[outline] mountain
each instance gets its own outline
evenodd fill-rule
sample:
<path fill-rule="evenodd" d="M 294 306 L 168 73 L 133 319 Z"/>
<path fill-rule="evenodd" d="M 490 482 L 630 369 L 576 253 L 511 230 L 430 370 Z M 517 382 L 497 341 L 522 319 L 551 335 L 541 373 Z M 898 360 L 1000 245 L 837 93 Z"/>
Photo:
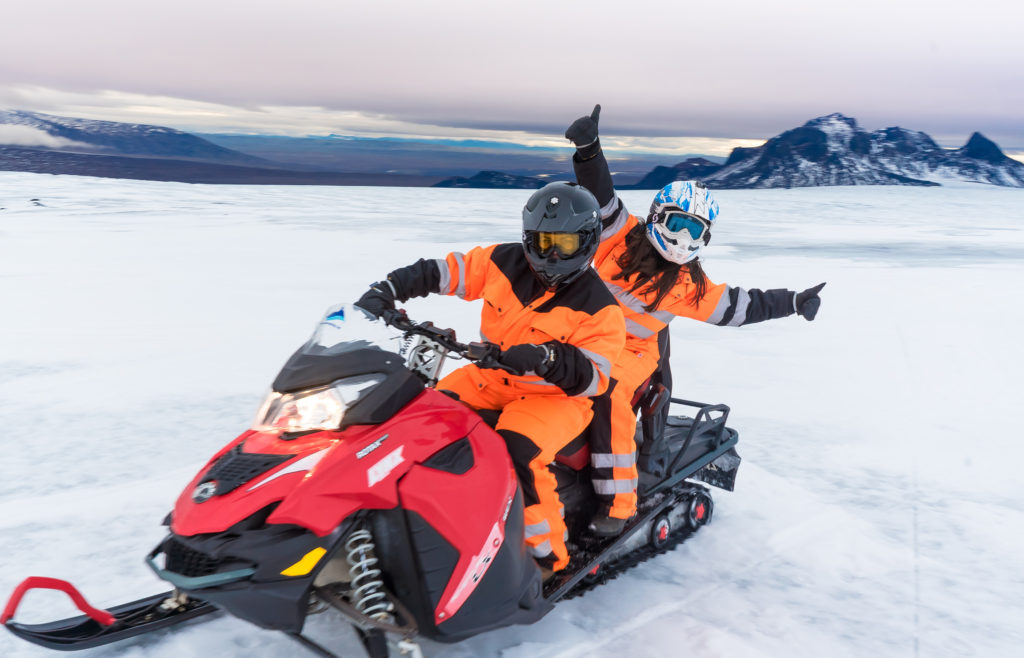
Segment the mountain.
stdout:
<path fill-rule="evenodd" d="M 23 111 L 0 111 L 0 170 L 193 183 L 340 185 L 427 186 L 439 180 L 441 176 L 404 175 L 381 172 L 344 172 L 319 170 L 277 162 L 227 148 L 191 134 L 165 127 L 70 118 Z"/>
<path fill-rule="evenodd" d="M 722 168 L 722 165 L 700 157 L 688 159 L 671 167 L 659 166 L 640 179 L 637 183 L 627 186 L 618 186 L 624 189 L 659 189 L 674 181 L 679 180 L 701 179 Z"/>
<path fill-rule="evenodd" d="M 0 145 L 0 171 L 15 171 L 125 179 L 193 183 L 287 185 L 339 185 L 425 187 L 435 183 L 439 178 L 385 173 L 346 173 L 315 171 L 303 171 L 245 166 L 204 161 L 133 156 L 95 155 Z"/>
<path fill-rule="evenodd" d="M 1024 188 L 1024 164 L 1007 157 L 994 142 L 975 132 L 964 147 L 954 150 L 942 149 L 927 134 L 895 127 L 868 132 L 860 128 L 855 119 L 836 113 L 807 121 L 803 126 L 782 133 L 757 148 L 735 148 L 725 164 L 716 168 L 694 159 L 687 160 L 670 168 L 660 167 L 651 172 L 632 189 L 657 189 L 674 180 L 698 179 L 717 189 L 780 188 L 834 185 L 892 185 L 937 186 L 942 181 L 958 180 Z"/>
<path fill-rule="evenodd" d="M 0 125 L 22 126 L 26 141 L 17 142 L 17 145 L 80 153 L 207 161 L 250 166 L 276 166 L 273 162 L 223 147 L 191 134 L 166 127 L 72 118 L 25 111 L 0 111 Z M 32 144 L 30 131 L 35 131 L 37 142 Z"/>
<path fill-rule="evenodd" d="M 432 187 L 455 188 L 502 189 L 537 189 L 552 181 L 534 177 L 519 176 L 496 171 L 482 171 L 469 178 L 459 176 L 449 178 L 437 183 Z"/>

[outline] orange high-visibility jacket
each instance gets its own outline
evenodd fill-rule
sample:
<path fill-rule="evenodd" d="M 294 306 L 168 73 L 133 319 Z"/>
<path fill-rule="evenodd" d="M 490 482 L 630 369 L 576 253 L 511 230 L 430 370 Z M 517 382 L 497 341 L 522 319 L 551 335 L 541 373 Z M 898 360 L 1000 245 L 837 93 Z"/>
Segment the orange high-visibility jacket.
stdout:
<path fill-rule="evenodd" d="M 655 295 L 644 292 L 646 285 L 630 293 L 632 285 L 621 279 L 613 279 L 621 270 L 616 261 L 626 250 L 625 237 L 640 221 L 622 208 L 618 218 L 602 233 L 602 240 L 594 265 L 607 288 L 619 302 L 624 313 L 627 336 L 626 346 L 631 352 L 646 353 L 658 353 L 657 335 L 675 317 L 686 317 L 710 323 L 736 326 L 744 323 L 746 310 L 744 302 L 745 291 L 722 284 L 715 284 L 708 280 L 705 294 L 698 305 L 692 304 L 695 287 L 685 270 L 656 310 L 649 312 L 644 309 L 654 300 Z"/>
<path fill-rule="evenodd" d="M 523 343 L 541 344 L 554 340 L 575 347 L 583 354 L 592 369 L 590 380 L 584 390 L 571 392 L 573 396 L 586 397 L 601 394 L 608 386 L 612 363 L 618 358 L 625 342 L 623 313 L 595 271 L 589 268 L 576 279 L 553 292 L 546 290 L 531 270 L 520 242 L 473 248 L 466 253 L 452 252 L 445 259 L 436 261 L 440 274 L 439 290 L 442 294 L 455 295 L 467 300 L 484 299 L 480 331 L 483 339 L 497 344 L 504 349 Z M 525 395 L 567 394 L 562 389 L 534 374 L 517 377 L 500 370 L 484 370 L 495 381 L 519 388 Z"/>

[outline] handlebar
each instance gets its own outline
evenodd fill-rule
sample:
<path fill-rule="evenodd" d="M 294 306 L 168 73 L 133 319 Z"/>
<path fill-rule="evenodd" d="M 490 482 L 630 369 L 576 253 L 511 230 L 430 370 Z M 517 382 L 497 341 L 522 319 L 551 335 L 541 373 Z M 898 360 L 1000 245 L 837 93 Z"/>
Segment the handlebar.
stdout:
<path fill-rule="evenodd" d="M 474 362 L 479 367 L 487 369 L 498 369 L 519 376 L 525 373 L 504 364 L 500 360 L 502 350 L 499 345 L 488 342 L 472 342 L 467 345 L 456 340 L 454 330 L 437 327 L 430 322 L 416 323 L 410 320 L 404 310 L 388 309 L 381 316 L 385 323 L 398 329 L 407 335 L 416 335 L 423 336 L 437 343 L 446 349 L 457 354 L 461 357 Z"/>

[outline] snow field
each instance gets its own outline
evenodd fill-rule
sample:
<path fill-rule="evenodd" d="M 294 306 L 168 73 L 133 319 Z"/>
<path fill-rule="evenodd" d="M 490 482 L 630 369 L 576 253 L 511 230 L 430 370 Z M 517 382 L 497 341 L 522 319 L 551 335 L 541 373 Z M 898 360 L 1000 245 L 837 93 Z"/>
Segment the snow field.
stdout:
<path fill-rule="evenodd" d="M 648 562 L 581 599 L 566 602 L 537 624 L 494 631 L 455 645 L 423 644 L 429 656 L 780 656 L 1015 656 L 1024 637 L 1024 488 L 1017 473 L 1024 452 L 1017 423 L 1024 351 L 1019 338 L 1024 287 L 1024 191 L 978 185 L 926 189 L 870 187 L 718 192 L 723 211 L 704 264 L 711 280 L 746 287 L 802 289 L 826 280 L 821 312 L 813 324 L 796 317 L 733 330 L 679 319 L 672 326 L 676 395 L 730 405 L 743 461 L 735 493 L 715 492 L 715 522 L 675 551 Z M 213 452 L 246 427 L 277 370 L 331 303 L 354 298 L 396 266 L 481 244 L 519 239 L 519 211 L 529 191 L 203 186 L 2 173 L 0 183 L 0 443 L 0 597 L 30 574 L 72 579 L 92 602 L 103 607 L 164 589 L 142 560 L 163 535 L 161 520 L 184 485 Z M 293 641 L 224 616 L 124 644 L 85 652 L 86 656 L 302 655 Z M 479 305 L 436 296 L 408 304 L 410 316 L 456 327 L 462 339 L 475 338 Z M 36 592 L 24 601 L 17 619 L 32 623 L 75 613 L 62 596 Z M 47 652 L 2 634 L 0 656 L 40 656 Z M 351 653 L 350 634 L 314 619 L 309 628 Z M 632 190 L 622 196 L 634 213 L 646 211 L 651 194 Z"/>

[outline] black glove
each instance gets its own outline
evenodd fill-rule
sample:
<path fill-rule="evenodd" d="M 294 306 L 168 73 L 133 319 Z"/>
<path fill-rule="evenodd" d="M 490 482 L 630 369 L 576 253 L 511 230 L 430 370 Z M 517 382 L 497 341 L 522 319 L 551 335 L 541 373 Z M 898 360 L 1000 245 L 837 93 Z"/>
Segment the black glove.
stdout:
<path fill-rule="evenodd" d="M 395 295 L 390 284 L 386 281 L 381 281 L 371 285 L 369 290 L 360 297 L 360 299 L 353 304 L 363 309 L 377 318 L 381 317 L 385 311 L 395 309 Z"/>
<path fill-rule="evenodd" d="M 814 320 L 821 304 L 821 300 L 818 294 L 827 283 L 824 282 L 795 295 L 794 302 L 794 306 L 797 313 L 809 321 Z"/>
<path fill-rule="evenodd" d="M 587 146 L 594 144 L 598 139 L 598 124 L 601 107 L 598 103 L 590 116 L 581 117 L 572 123 L 565 132 L 565 137 L 574 143 L 577 149 L 581 149 Z"/>
<path fill-rule="evenodd" d="M 502 351 L 497 360 L 502 364 L 511 368 L 522 374 L 532 371 L 542 377 L 550 368 L 550 364 L 554 359 L 554 352 L 549 348 L 543 345 L 525 344 L 519 344 Z"/>

